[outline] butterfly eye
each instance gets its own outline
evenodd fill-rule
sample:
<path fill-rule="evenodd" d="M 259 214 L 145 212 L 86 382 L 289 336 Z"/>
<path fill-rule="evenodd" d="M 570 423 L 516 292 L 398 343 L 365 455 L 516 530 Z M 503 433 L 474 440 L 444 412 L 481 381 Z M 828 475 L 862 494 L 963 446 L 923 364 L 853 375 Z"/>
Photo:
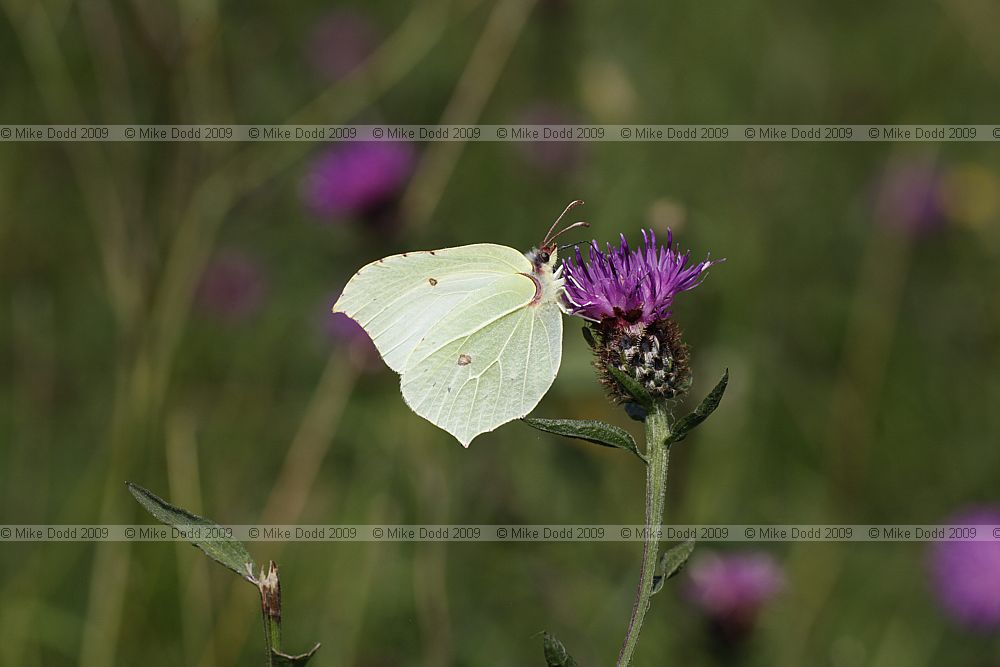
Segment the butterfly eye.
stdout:
<path fill-rule="evenodd" d="M 548 263 L 550 259 L 550 255 L 547 251 L 543 250 L 538 253 L 538 258 L 541 263 Z"/>

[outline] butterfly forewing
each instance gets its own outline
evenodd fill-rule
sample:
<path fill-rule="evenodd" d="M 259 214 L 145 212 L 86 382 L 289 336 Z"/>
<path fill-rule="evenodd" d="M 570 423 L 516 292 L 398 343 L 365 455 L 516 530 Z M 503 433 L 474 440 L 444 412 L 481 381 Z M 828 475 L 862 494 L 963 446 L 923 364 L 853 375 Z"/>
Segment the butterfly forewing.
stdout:
<path fill-rule="evenodd" d="M 354 275 L 334 307 L 334 312 L 343 312 L 363 326 L 388 366 L 399 373 L 403 372 L 414 349 L 437 324 L 472 294 L 491 285 L 500 279 L 531 271 L 531 263 L 519 252 L 511 248 L 493 244 L 476 244 L 440 250 L 416 252 L 391 256 L 365 266 Z"/>

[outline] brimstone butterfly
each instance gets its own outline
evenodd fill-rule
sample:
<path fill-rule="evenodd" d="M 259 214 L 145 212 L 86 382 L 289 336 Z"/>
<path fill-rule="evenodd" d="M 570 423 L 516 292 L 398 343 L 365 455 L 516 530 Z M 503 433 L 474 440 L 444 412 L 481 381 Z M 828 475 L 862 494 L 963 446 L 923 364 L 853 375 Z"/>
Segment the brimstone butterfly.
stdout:
<path fill-rule="evenodd" d="M 415 413 L 454 435 L 466 448 L 475 437 L 530 413 L 549 389 L 561 364 L 563 289 L 562 267 L 556 268 L 558 247 L 553 241 L 565 231 L 588 223 L 577 222 L 554 234 L 563 216 L 583 201 L 573 201 L 567 206 L 536 249 L 524 254 L 510 247 L 483 243 L 430 251 L 411 252 L 385 257 L 362 267 L 347 284 L 332 310 L 348 315 L 365 329 L 388 366 L 401 375 L 401 392 L 406 403 Z"/>

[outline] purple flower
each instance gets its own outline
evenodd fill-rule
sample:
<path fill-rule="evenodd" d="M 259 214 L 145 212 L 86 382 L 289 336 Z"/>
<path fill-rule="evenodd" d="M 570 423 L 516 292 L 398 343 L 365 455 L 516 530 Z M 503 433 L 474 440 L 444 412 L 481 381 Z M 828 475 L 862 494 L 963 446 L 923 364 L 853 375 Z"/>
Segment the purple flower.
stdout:
<path fill-rule="evenodd" d="M 520 142 L 516 144 L 517 148 L 528 163 L 540 171 L 549 174 L 562 175 L 572 171 L 579 166 L 582 156 L 582 145 L 571 141 L 561 140 L 557 141 L 540 141 Z M 573 125 L 578 121 L 561 108 L 551 103 L 541 102 L 521 113 L 518 122 L 523 125 Z"/>
<path fill-rule="evenodd" d="M 942 541 L 934 543 L 930 551 L 929 565 L 933 590 L 942 609 L 955 623 L 974 631 L 988 631 L 1000 628 L 1000 541 Z M 969 509 L 952 518 L 948 525 L 987 525 L 1000 526 L 1000 507 L 995 506 Z"/>
<path fill-rule="evenodd" d="M 782 571 L 770 555 L 763 552 L 747 551 L 727 554 L 711 553 L 700 557 L 689 566 L 686 590 L 687 597 L 704 613 L 707 618 L 729 638 L 737 639 L 751 630 L 762 607 L 781 591 L 785 583 Z"/>
<path fill-rule="evenodd" d="M 329 338 L 335 341 L 348 344 L 363 343 L 371 343 L 370 338 L 363 328 L 354 320 L 342 313 L 335 313 L 329 312 L 324 319 L 324 329 Z"/>
<path fill-rule="evenodd" d="M 348 10 L 337 10 L 330 13 L 319 22 L 307 43 L 306 58 L 315 71 L 329 81 L 338 81 L 351 73 L 373 53 L 378 41 L 378 32 L 370 20 L 362 14 Z"/>
<path fill-rule="evenodd" d="M 323 217 L 371 216 L 395 200 L 410 175 L 414 160 L 414 149 L 410 144 L 387 142 L 352 142 L 333 146 L 325 151 L 311 166 L 303 184 L 303 198 L 307 206 L 317 215 Z"/>
<path fill-rule="evenodd" d="M 357 367 L 364 370 L 378 368 L 379 355 L 367 332 L 354 320 L 342 313 L 330 313 L 330 307 L 339 297 L 339 292 L 325 303 L 325 314 L 322 323 L 322 328 L 327 338 L 335 344 L 345 349 L 351 362 Z"/>
<path fill-rule="evenodd" d="M 217 318 L 232 321 L 243 320 L 255 314 L 263 304 L 267 290 L 266 280 L 263 272 L 256 260 L 240 250 L 228 249 L 219 252 L 209 263 L 203 272 L 196 296 L 196 302 L 200 309 Z"/>
<path fill-rule="evenodd" d="M 928 159 L 891 163 L 884 171 L 879 181 L 875 198 L 875 215 L 879 223 L 910 235 L 919 236 L 932 232 L 942 227 L 945 221 L 941 172 L 934 162 Z"/>
<path fill-rule="evenodd" d="M 697 263 L 690 263 L 690 252 L 682 254 L 673 246 L 672 232 L 668 232 L 667 246 L 658 246 L 653 232 L 643 230 L 643 247 L 632 252 L 623 234 L 620 247 L 613 248 L 608 244 L 607 253 L 603 253 L 595 240 L 591 244 L 586 262 L 577 246 L 576 254 L 563 264 L 566 281 L 566 297 L 572 313 L 596 322 L 614 320 L 623 325 L 648 324 L 668 318 L 674 296 L 680 292 L 690 290 L 700 284 L 708 267 L 723 260 L 707 260 Z"/>

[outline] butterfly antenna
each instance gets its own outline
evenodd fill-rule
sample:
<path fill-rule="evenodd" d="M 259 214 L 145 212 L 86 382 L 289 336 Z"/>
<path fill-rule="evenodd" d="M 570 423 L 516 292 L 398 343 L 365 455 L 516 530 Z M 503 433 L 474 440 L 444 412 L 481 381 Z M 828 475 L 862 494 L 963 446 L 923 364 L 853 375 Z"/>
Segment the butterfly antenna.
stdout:
<path fill-rule="evenodd" d="M 552 225 L 546 235 L 541 244 L 542 247 L 550 244 L 552 240 L 556 237 L 552 235 L 557 226 L 569 211 L 576 207 L 584 204 L 583 200 L 574 200 L 569 203 L 564 210 L 558 217 Z"/>
<path fill-rule="evenodd" d="M 569 225 L 547 239 L 547 244 L 552 244 L 558 237 L 567 232 L 573 229 L 582 227 L 586 228 L 590 227 L 590 223 L 583 221 L 579 221 Z"/>

